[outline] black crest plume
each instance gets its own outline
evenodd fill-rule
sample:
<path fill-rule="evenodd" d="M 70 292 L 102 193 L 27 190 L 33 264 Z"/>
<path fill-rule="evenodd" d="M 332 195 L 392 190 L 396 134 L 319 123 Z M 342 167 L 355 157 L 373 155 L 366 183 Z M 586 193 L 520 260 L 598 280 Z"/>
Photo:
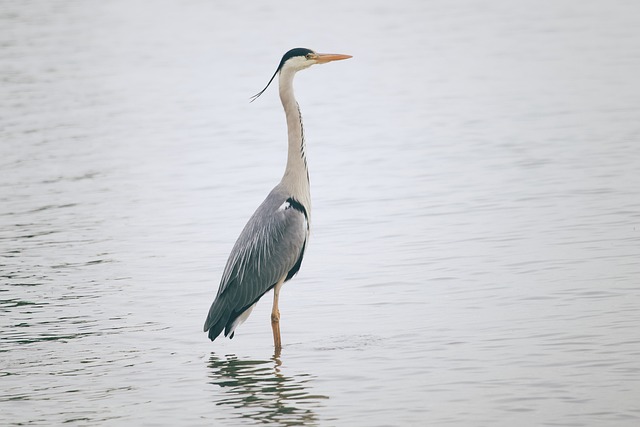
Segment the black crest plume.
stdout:
<path fill-rule="evenodd" d="M 300 56 L 304 56 L 310 53 L 315 53 L 311 50 L 306 48 L 294 48 L 285 53 L 280 62 L 275 72 L 265 87 L 258 93 L 250 98 L 250 102 L 255 101 L 258 97 L 264 93 L 280 70 L 281 70 L 285 62 L 289 59 L 293 57 Z"/>

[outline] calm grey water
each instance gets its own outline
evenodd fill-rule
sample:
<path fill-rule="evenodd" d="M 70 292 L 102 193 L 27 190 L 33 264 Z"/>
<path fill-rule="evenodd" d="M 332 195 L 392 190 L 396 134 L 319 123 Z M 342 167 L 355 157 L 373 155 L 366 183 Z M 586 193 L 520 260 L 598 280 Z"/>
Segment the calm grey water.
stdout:
<path fill-rule="evenodd" d="M 640 10 L 638 2 L 530 1 L 400 1 L 237 3 L 113 1 L 4 1 L 0 12 L 0 425 L 134 425 L 505 426 L 637 426 L 640 422 Z M 248 99 L 265 85 L 285 50 L 300 46 L 355 56 L 350 60 L 313 68 L 298 75 L 295 86 L 305 119 L 314 204 L 312 239 L 300 274 L 283 289 L 281 305 L 284 348 L 279 358 L 273 355 L 269 319 L 271 298 L 264 299 L 232 340 L 208 341 L 201 329 L 228 254 L 245 221 L 282 174 L 286 153 L 284 120 L 275 87 L 250 105 Z"/>

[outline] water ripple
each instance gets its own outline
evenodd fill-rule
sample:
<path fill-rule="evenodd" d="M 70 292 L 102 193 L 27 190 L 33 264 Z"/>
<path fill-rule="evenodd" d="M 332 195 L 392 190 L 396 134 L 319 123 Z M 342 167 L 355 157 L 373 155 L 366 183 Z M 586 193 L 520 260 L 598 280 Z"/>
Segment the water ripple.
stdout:
<path fill-rule="evenodd" d="M 317 425 L 319 420 L 314 410 L 323 406 L 323 401 L 329 397 L 312 393 L 313 376 L 307 374 L 285 375 L 280 358 L 275 356 L 268 360 L 254 360 L 240 358 L 234 355 L 217 356 L 214 352 L 209 359 L 208 366 L 210 370 L 209 376 L 211 383 L 222 389 L 223 395 L 215 399 L 216 405 L 229 406 L 234 417 L 264 424 L 284 426 Z"/>

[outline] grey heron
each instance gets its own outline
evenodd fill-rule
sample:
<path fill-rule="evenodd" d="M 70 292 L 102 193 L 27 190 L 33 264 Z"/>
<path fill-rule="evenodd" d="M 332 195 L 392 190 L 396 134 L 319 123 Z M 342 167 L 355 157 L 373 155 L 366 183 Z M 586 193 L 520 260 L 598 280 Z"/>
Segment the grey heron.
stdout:
<path fill-rule="evenodd" d="M 224 329 L 224 335 L 233 338 L 236 328 L 247 319 L 260 298 L 273 288 L 274 294 L 271 321 L 275 348 L 278 353 L 281 348 L 278 301 L 281 286 L 296 274 L 300 268 L 309 236 L 311 205 L 303 126 L 300 110 L 293 91 L 293 80 L 296 73 L 313 65 L 351 58 L 351 56 L 339 54 L 321 54 L 305 48 L 295 48 L 284 54 L 275 72 L 263 90 L 252 97 L 251 101 L 257 99 L 269 86 L 277 75 L 279 83 L 279 94 L 285 113 L 288 132 L 288 157 L 283 177 L 249 219 L 231 251 L 223 273 L 216 297 L 211 306 L 204 325 L 204 330 L 213 342 Z"/>

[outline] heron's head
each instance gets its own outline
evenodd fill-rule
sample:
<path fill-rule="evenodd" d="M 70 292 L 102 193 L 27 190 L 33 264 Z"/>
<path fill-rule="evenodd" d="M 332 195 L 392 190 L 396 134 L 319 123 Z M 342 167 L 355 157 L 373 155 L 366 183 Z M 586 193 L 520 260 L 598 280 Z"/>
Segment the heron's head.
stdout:
<path fill-rule="evenodd" d="M 263 90 L 251 98 L 251 102 L 258 98 L 269 86 L 278 73 L 287 72 L 296 72 L 307 68 L 313 65 L 327 63 L 333 61 L 351 58 L 351 55 L 335 54 L 327 54 L 317 53 L 312 50 L 305 48 L 294 48 L 285 53 L 280 62 L 273 76 Z"/>

